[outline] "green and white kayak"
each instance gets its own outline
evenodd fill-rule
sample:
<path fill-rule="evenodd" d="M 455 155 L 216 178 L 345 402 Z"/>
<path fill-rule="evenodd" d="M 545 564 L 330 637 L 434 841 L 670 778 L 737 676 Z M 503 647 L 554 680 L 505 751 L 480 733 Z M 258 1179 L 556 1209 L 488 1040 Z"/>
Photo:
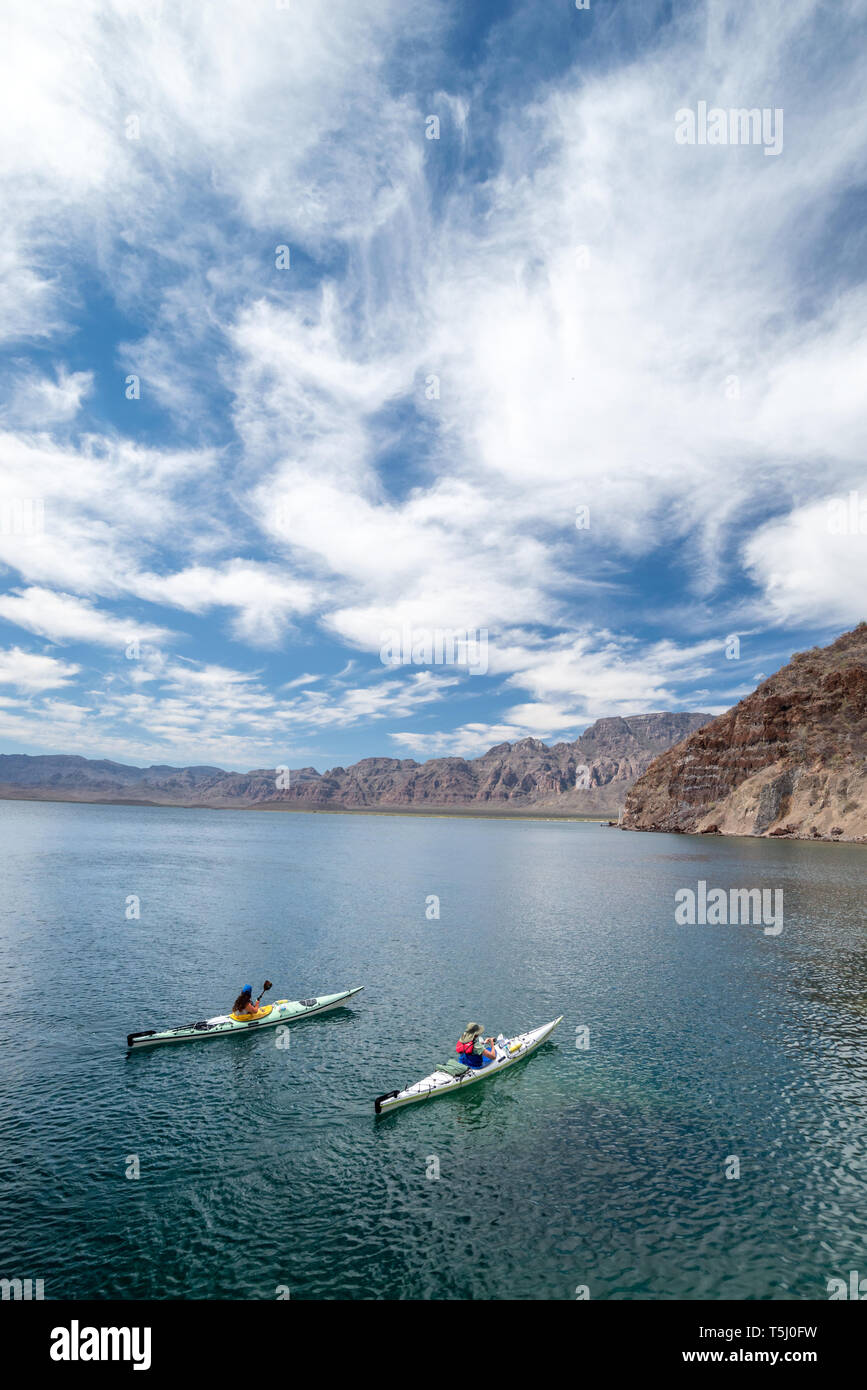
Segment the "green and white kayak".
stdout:
<path fill-rule="evenodd" d="M 506 1040 L 502 1046 L 497 1048 L 497 1058 L 482 1068 L 468 1068 L 454 1061 L 440 1068 L 421 1080 L 399 1091 L 395 1090 L 377 1097 L 374 1102 L 375 1112 L 378 1116 L 404 1105 L 441 1095 L 457 1093 L 474 1084 L 497 1074 L 521 1061 L 545 1042 L 562 1020 L 562 1015 L 552 1022 Z"/>
<path fill-rule="evenodd" d="M 132 1033 L 127 1036 L 128 1049 L 136 1050 L 165 1043 L 183 1042 L 229 1035 L 238 1035 L 281 1024 L 288 1024 L 344 1005 L 364 987 L 360 986 L 335 993 L 297 1001 L 280 1000 L 261 1009 L 258 1014 L 244 1018 L 231 1014 L 220 1015 L 198 1022 L 167 1030 Z"/>

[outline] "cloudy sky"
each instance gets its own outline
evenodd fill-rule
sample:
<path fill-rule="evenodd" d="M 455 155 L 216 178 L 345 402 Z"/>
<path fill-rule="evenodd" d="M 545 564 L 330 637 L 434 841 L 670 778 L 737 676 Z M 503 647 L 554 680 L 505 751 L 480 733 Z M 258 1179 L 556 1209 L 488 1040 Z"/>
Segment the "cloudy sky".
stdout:
<path fill-rule="evenodd" d="M 367 755 L 475 754 L 504 739 L 573 737 L 596 716 L 666 709 L 723 710 L 803 647 L 826 641 L 866 616 L 867 468 L 865 461 L 865 4 L 860 0 L 678 3 L 674 0 L 454 0 L 78 1 L 6 0 L 2 22 L 0 284 L 0 752 L 72 752 L 129 761 L 326 767 Z M 484 660 L 386 664 L 382 644 L 404 628 L 414 635 L 478 633 Z M 767 110 L 775 138 L 686 143 L 682 112 Z"/>

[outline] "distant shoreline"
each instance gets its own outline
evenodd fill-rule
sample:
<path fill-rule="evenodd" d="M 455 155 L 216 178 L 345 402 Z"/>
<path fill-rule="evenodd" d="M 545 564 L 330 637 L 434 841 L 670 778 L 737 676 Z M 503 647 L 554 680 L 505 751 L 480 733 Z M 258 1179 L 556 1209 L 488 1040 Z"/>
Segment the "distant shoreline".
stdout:
<path fill-rule="evenodd" d="M 25 801 L 31 803 L 120 806 L 211 811 L 241 811 L 325 815 L 348 815 L 401 816 L 437 818 L 473 818 L 497 820 L 548 820 L 596 823 L 607 825 L 613 817 L 607 814 L 588 815 L 539 809 L 505 810 L 482 810 L 466 807 L 417 808 L 413 807 L 314 807 L 273 803 L 257 805 L 222 805 L 177 801 L 156 801 L 139 798 L 95 798 L 76 796 L 48 795 L 34 796 L 5 791 L 0 792 L 0 801 Z"/>

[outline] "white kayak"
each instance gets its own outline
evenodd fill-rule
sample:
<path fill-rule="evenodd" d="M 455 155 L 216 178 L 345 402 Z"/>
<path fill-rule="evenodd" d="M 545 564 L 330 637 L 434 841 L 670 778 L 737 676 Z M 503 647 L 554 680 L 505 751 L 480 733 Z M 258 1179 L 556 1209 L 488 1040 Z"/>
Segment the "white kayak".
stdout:
<path fill-rule="evenodd" d="M 153 1030 L 129 1034 L 127 1038 L 128 1049 L 135 1050 L 164 1043 L 175 1043 L 256 1031 L 262 1028 L 291 1023 L 342 1006 L 363 989 L 363 985 L 335 993 L 302 1000 L 280 1000 L 261 1009 L 257 1015 L 241 1016 L 229 1014 L 220 1015 L 194 1023 L 167 1030 Z"/>
<path fill-rule="evenodd" d="M 497 1050 L 497 1057 L 482 1068 L 473 1068 L 452 1064 L 454 1071 L 440 1068 L 421 1080 L 399 1091 L 395 1090 L 377 1097 L 374 1102 L 376 1115 L 380 1115 L 404 1105 L 441 1095 L 457 1093 L 476 1083 L 499 1073 L 521 1061 L 546 1041 L 562 1020 L 562 1015 L 551 1022 L 506 1040 Z"/>

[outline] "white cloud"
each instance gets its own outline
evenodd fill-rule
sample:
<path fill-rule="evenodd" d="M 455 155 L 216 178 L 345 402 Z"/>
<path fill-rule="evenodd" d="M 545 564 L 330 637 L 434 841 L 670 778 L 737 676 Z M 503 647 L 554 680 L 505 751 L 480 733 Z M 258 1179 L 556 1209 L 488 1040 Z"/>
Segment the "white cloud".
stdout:
<path fill-rule="evenodd" d="M 167 451 L 145 448 L 122 441 L 92 438 L 78 448 L 58 444 L 46 434 L 21 437 L 8 432 L 0 437 L 0 502 L 39 499 L 45 526 L 30 533 L 10 526 L 0 532 L 0 561 L 32 583 L 34 591 L 57 585 L 69 600 L 73 594 L 113 598 L 128 596 L 194 613 L 205 613 L 222 606 L 232 612 L 230 630 L 235 637 L 254 646 L 277 646 L 294 616 L 312 611 L 315 593 L 308 581 L 296 579 L 279 567 L 241 559 L 221 560 L 219 564 L 194 564 L 160 575 L 147 567 L 182 535 L 191 535 L 191 550 L 214 551 L 225 544 L 225 518 L 220 515 L 220 491 L 208 487 L 215 474 L 217 458 L 211 450 Z M 137 626 L 152 633 L 158 628 L 143 620 Z M 12 604 L 8 612 L 25 613 L 20 602 Z M 111 626 L 106 619 L 100 630 L 108 635 Z"/>
<path fill-rule="evenodd" d="M 99 610 L 91 603 L 71 595 L 36 587 L 0 596 L 0 618 L 55 642 L 86 642 L 121 650 L 134 639 L 144 642 L 163 642 L 171 640 L 173 634 L 167 630 L 138 620 L 115 617 Z"/>
<path fill-rule="evenodd" d="M 0 231 L 0 343 L 9 343 L 29 338 L 37 340 L 50 337 L 64 326 L 57 307 L 57 277 L 35 269 L 29 261 L 34 260 L 34 249 L 27 247 L 24 236 L 8 223 Z"/>
<path fill-rule="evenodd" d="M 16 647 L 0 650 L 0 685 L 11 685 L 23 692 L 38 692 L 67 685 L 80 670 L 78 666 L 44 655 L 26 652 Z"/>
<path fill-rule="evenodd" d="M 408 247 L 399 215 L 358 249 L 371 316 L 358 315 L 355 278 L 292 310 L 261 304 L 240 317 L 232 338 L 238 354 L 236 421 L 251 460 L 279 449 L 283 456 L 254 492 L 260 523 L 294 558 L 319 566 L 331 589 L 325 621 L 344 641 L 372 651 L 391 626 L 566 625 L 580 585 L 591 599 L 617 592 L 635 559 L 664 547 L 679 556 L 691 593 L 710 597 L 737 572 L 739 541 L 768 510 L 852 474 L 867 424 L 859 345 L 865 298 L 861 289 L 838 288 L 821 314 L 792 313 L 802 276 L 803 243 L 790 232 L 844 195 L 867 130 L 856 64 L 824 63 L 836 41 L 820 35 L 808 83 L 790 63 L 820 12 L 807 4 L 741 17 L 700 36 L 692 27 L 630 67 L 562 82 L 534 110 L 507 108 L 501 130 L 503 170 L 487 187 L 484 220 L 459 185 L 438 235 L 424 200 L 416 207 L 416 236 Z M 768 91 L 771 70 L 798 92 L 785 155 L 772 162 L 756 149 L 685 149 L 674 142 L 674 115 L 686 91 L 713 92 L 713 101 L 741 106 L 744 92 Z M 415 406 L 439 432 L 416 487 L 398 502 L 387 494 L 376 471 L 384 408 L 396 399 Z M 378 268 L 396 256 L 413 267 L 389 289 Z M 643 679 L 638 698 L 671 700 L 670 688 Z M 420 382 L 427 371 L 440 376 L 440 399 L 427 402 Z M 575 532 L 575 508 L 590 505 L 590 530 Z M 850 99 L 849 120 L 838 140 L 838 109 Z"/>
<path fill-rule="evenodd" d="M 24 371 L 10 382 L 10 393 L 7 402 L 0 406 L 0 416 L 6 425 L 17 425 L 29 430 L 39 430 L 72 421 L 80 410 L 82 402 L 93 389 L 93 372 L 70 372 L 59 366 L 55 379 Z"/>
<path fill-rule="evenodd" d="M 516 741 L 532 732 L 513 724 L 484 724 L 468 723 L 452 731 L 442 731 L 435 733 L 420 733 L 413 731 L 394 732 L 389 736 L 405 752 L 420 759 L 452 756 L 470 759 L 480 756 L 499 743 Z"/>
<path fill-rule="evenodd" d="M 851 505 L 846 492 L 800 508 L 759 528 L 744 546 L 744 564 L 763 591 L 765 616 L 769 623 L 815 624 L 846 627 L 864 620 L 867 585 L 867 486 L 862 488 Z"/>
<path fill-rule="evenodd" d="M 8 260 L 7 333 L 51 331 L 65 315 L 67 291 L 58 264 L 75 242 L 88 251 L 96 237 L 101 262 L 125 299 L 148 303 L 151 277 L 140 274 L 145 247 L 158 243 L 164 260 L 193 264 L 195 248 L 213 240 L 211 218 L 189 214 L 205 188 L 244 224 L 272 240 L 275 227 L 291 239 L 346 235 L 388 216 L 413 164 L 419 163 L 418 144 L 406 138 L 414 116 L 406 101 L 390 93 L 383 71 L 393 38 L 409 23 L 421 40 L 437 23 L 424 7 L 401 0 L 334 0 L 326 16 L 317 0 L 296 0 L 285 8 L 227 0 L 216 15 L 205 9 L 168 7 L 83 0 L 73 11 L 60 0 L 47 0 L 36 12 L 26 0 L 10 0 L 3 13 L 8 61 L 0 98 L 0 122 L 5 132 L 0 167 L 8 191 L 3 213 L 13 247 Z M 162 379 L 171 389 L 173 373 L 166 369 Z"/>
<path fill-rule="evenodd" d="M 154 761 L 211 762 L 233 767 L 275 766 L 306 752 L 303 740 L 320 731 L 357 728 L 380 720 L 410 718 L 422 708 L 443 700 L 452 683 L 449 678 L 425 671 L 383 682 L 372 689 L 335 687 L 322 691 L 305 690 L 289 700 L 272 694 L 257 674 L 211 664 L 202 665 L 166 659 L 162 654 L 143 650 L 141 662 L 130 662 L 123 679 L 92 692 L 93 706 L 68 706 L 65 701 L 30 703 L 25 707 L 0 702 L 0 737 L 26 741 L 34 746 L 100 756 L 109 754 Z M 0 683 L 9 682 L 29 693 L 64 684 L 79 669 L 46 658 L 15 651 L 0 655 Z M 141 667 L 149 676 L 146 689 L 138 677 Z"/>
<path fill-rule="evenodd" d="M 305 673 L 291 681 L 285 683 L 281 688 L 287 690 L 303 687 L 312 684 L 317 683 L 322 677 L 311 673 Z"/>
<path fill-rule="evenodd" d="M 216 455 L 211 450 L 161 450 L 114 438 L 91 436 L 75 446 L 58 443 L 46 433 L 23 435 L 0 432 L 0 498 L 40 498 L 44 505 L 44 528 L 39 534 L 0 534 L 0 561 L 31 583 L 55 587 L 84 596 L 113 596 L 135 591 L 134 581 L 141 564 L 175 541 L 193 515 L 200 545 L 215 540 L 214 499 L 208 499 L 206 480 L 216 466 Z"/>
<path fill-rule="evenodd" d="M 217 566 L 195 566 L 164 576 L 141 574 L 131 582 L 132 589 L 140 597 L 195 613 L 205 613 L 216 607 L 226 607 L 236 611 L 230 627 L 233 635 L 252 646 L 278 646 L 294 616 L 310 613 L 314 606 L 314 591 L 311 585 L 288 577 L 276 567 L 236 559 Z"/>

